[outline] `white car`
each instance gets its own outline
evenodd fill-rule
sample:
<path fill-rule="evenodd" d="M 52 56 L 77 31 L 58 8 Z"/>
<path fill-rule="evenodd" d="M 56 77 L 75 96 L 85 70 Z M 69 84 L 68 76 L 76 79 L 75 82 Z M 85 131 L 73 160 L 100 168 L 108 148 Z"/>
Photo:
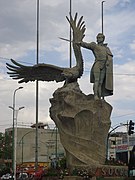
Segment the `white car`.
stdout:
<path fill-rule="evenodd" d="M 28 178 L 28 174 L 26 173 L 20 173 L 19 176 L 19 178 L 17 179 L 22 180 L 27 180 Z"/>
<path fill-rule="evenodd" d="M 6 179 L 10 179 L 11 177 L 12 176 L 8 173 L 4 175 L 1 177 L 1 180 Z"/>

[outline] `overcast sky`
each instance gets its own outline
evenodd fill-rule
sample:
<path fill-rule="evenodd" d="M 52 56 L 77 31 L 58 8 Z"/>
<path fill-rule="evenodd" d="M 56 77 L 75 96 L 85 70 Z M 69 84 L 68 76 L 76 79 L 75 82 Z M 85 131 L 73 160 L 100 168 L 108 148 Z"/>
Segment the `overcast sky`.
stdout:
<path fill-rule="evenodd" d="M 112 105 L 113 109 L 111 117 L 112 126 L 124 123 L 131 119 L 135 122 L 135 40 L 135 0 L 107 0 L 104 4 L 104 33 L 106 37 L 106 42 L 110 48 L 114 56 L 113 63 L 114 61 L 114 95 L 106 98 L 107 102 Z M 13 80 L 7 75 L 6 62 L 10 62 L 10 57 L 25 65 L 34 65 L 36 61 L 36 0 L 0 0 L 0 5 L 1 9 L 0 14 L 0 89 L 0 131 L 4 132 L 5 128 L 8 128 L 12 126 L 12 109 L 8 108 L 8 106 L 12 106 L 13 92 L 21 85 L 17 83 L 18 82 Z M 39 61 L 42 63 L 48 63 L 63 67 L 69 67 L 69 43 L 61 40 L 57 37 L 69 38 L 69 25 L 65 17 L 69 15 L 69 0 L 40 0 L 40 56 Z M 87 42 L 95 41 L 97 33 L 101 32 L 101 0 L 73 0 L 72 5 L 72 15 L 74 15 L 77 11 L 79 16 L 83 15 L 86 26 L 86 35 L 84 39 Z M 16 92 L 16 110 L 20 107 L 24 106 L 26 107 L 18 112 L 18 124 L 24 127 L 32 125 L 35 121 L 35 83 L 31 83 L 21 84 L 24 88 Z M 54 122 L 49 118 L 49 109 L 50 105 L 49 100 L 55 90 L 63 85 L 63 83 L 49 82 L 40 82 L 39 89 L 39 121 L 51 124 Z M 85 94 L 89 94 L 93 93 L 92 86 L 89 82 L 89 76 L 91 67 L 94 61 L 94 58 L 90 50 L 82 50 L 85 67 L 83 77 L 79 80 L 80 88 Z M 74 58 L 73 60 L 73 66 L 75 63 Z"/>

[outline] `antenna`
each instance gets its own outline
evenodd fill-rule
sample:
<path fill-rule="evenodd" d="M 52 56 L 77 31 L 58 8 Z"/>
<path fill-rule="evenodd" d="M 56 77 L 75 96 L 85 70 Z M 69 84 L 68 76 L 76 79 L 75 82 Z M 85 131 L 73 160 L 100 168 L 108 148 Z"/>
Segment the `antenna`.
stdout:
<path fill-rule="evenodd" d="M 104 30 L 103 27 L 104 29 L 103 24 L 104 26 L 103 22 L 104 24 L 103 19 L 104 21 L 103 16 L 103 5 L 105 1 L 100 2 L 102 3 L 101 10 L 102 23 L 102 33 L 102 35 L 104 31 L 103 30 Z"/>
<path fill-rule="evenodd" d="M 69 51 L 70 59 L 70 69 L 72 66 L 72 34 L 71 29 L 72 31 L 71 26 L 70 24 L 70 47 Z M 70 19 L 71 21 L 72 8 L 72 0 L 70 0 L 70 9 L 69 16 L 70 14 Z"/>

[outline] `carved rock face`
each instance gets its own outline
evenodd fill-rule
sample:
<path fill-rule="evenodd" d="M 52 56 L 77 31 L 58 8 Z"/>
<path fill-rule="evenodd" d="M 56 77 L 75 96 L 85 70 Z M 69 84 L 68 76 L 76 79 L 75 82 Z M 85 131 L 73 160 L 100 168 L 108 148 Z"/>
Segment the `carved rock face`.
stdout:
<path fill-rule="evenodd" d="M 61 140 L 66 152 L 67 158 L 67 163 L 69 167 L 83 166 L 87 166 L 104 164 L 105 160 L 106 148 L 106 140 L 107 136 L 110 126 L 110 118 L 112 107 L 106 102 L 101 100 L 95 101 L 93 95 L 86 95 L 81 92 L 77 83 L 71 83 L 66 86 L 60 88 L 54 92 L 53 97 L 50 101 L 51 102 L 50 115 L 53 120 L 56 124 L 58 128 Z"/>

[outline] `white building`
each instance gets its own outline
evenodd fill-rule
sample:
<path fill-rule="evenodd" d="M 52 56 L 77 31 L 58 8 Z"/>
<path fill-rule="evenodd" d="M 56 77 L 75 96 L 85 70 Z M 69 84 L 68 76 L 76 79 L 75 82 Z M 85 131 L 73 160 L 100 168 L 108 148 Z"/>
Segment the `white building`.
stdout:
<path fill-rule="evenodd" d="M 109 137 L 109 148 L 108 152 L 109 156 L 107 157 L 115 159 L 122 161 L 126 163 L 128 162 L 128 159 L 130 155 L 130 151 L 132 150 L 134 145 L 135 145 L 135 134 L 134 134 L 130 136 L 127 135 L 127 133 L 118 132 L 113 134 Z"/>
<path fill-rule="evenodd" d="M 38 130 L 38 162 L 49 162 L 51 158 L 58 157 L 60 158 L 65 155 L 65 152 L 60 140 L 59 134 L 57 129 L 48 129 L 50 128 L 44 129 L 43 125 L 42 127 L 41 125 Z M 31 126 L 34 128 L 17 128 L 17 136 L 16 155 L 16 160 L 17 164 L 21 164 L 31 162 L 35 162 L 35 141 L 36 131 L 35 126 Z M 11 135 L 12 135 L 12 128 L 5 129 L 7 130 L 5 131 Z"/>

